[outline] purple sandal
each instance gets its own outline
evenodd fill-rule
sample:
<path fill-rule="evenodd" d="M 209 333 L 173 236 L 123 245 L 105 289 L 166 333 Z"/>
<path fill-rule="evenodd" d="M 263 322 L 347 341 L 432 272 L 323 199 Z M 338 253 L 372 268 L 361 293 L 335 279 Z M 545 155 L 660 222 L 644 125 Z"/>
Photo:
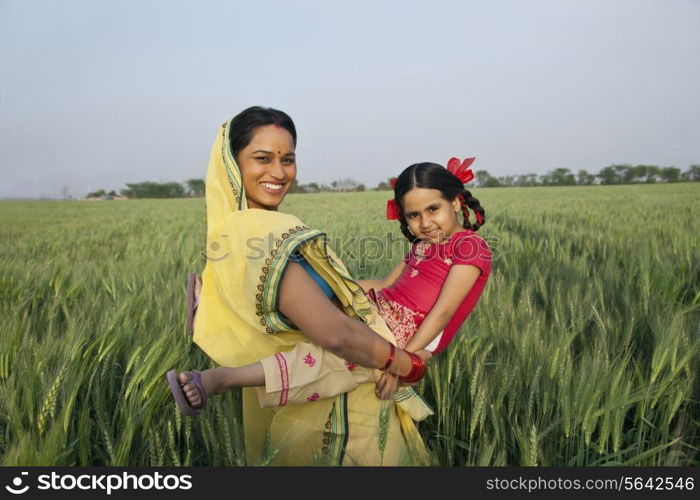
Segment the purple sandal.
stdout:
<path fill-rule="evenodd" d="M 193 327 L 194 317 L 198 304 L 198 298 L 195 297 L 196 273 L 190 273 L 187 277 L 186 306 L 186 330 L 188 334 L 193 334 Z"/>
<path fill-rule="evenodd" d="M 206 406 L 207 394 L 202 383 L 200 371 L 192 370 L 192 376 L 191 382 L 198 388 L 202 401 L 200 407 L 194 407 L 190 405 L 182 389 L 182 384 L 180 384 L 175 370 L 169 370 L 166 375 L 167 380 L 170 387 L 171 394 L 178 406 L 185 415 L 191 417 L 197 417 Z"/>

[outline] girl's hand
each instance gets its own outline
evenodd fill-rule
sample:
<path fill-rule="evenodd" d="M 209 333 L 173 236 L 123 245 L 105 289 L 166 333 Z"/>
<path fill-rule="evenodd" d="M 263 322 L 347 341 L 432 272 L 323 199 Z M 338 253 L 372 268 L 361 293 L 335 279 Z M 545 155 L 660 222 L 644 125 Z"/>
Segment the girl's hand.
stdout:
<path fill-rule="evenodd" d="M 378 398 L 384 400 L 392 398 L 396 391 L 398 390 L 399 384 L 398 376 L 390 374 L 391 373 L 383 372 L 376 384 L 375 389 L 375 393 Z"/>

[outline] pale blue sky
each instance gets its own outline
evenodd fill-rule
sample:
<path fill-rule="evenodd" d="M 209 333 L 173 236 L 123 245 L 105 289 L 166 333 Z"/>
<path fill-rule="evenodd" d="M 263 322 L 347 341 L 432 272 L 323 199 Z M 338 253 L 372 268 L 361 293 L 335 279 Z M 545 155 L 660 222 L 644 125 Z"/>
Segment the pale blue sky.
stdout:
<path fill-rule="evenodd" d="M 124 188 L 126 181 L 179 181 L 204 176 L 210 148 L 219 125 L 241 109 L 256 104 L 281 108 L 294 118 L 299 132 L 298 157 L 300 182 L 326 182 L 348 176 L 372 186 L 419 160 L 445 163 L 450 156 L 477 156 L 475 167 L 499 175 L 545 172 L 558 167 L 595 172 L 612 163 L 673 165 L 683 169 L 700 161 L 700 0 L 373 1 L 369 2 L 251 1 L 0 0 L 0 197 L 59 197 L 64 184 L 73 196 L 83 196 L 88 190 Z"/>

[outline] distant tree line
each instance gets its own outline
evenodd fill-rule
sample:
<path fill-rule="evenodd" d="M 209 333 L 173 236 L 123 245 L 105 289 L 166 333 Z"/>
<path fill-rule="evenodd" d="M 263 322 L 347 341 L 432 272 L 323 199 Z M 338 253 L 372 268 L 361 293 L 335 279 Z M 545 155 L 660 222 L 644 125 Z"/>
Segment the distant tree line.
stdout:
<path fill-rule="evenodd" d="M 479 170 L 475 172 L 475 178 L 472 184 L 481 187 L 567 186 L 600 184 L 604 185 L 648 183 L 700 182 L 700 164 L 691 165 L 684 173 L 678 167 L 661 167 L 653 165 L 644 165 L 614 164 L 601 169 L 596 175 L 585 170 L 580 170 L 575 174 L 566 168 L 557 168 L 543 175 L 533 173 L 517 175 L 493 177 L 487 170 Z M 201 179 L 190 179 L 182 183 L 173 182 L 161 183 L 151 182 L 127 183 L 127 188 L 121 190 L 120 194 L 129 198 L 167 198 L 200 197 L 205 195 L 205 181 Z M 342 192 L 362 192 L 368 190 L 367 186 L 351 178 L 341 178 L 325 185 L 314 182 L 302 184 L 295 180 L 290 193 Z M 86 195 L 90 198 L 117 196 L 117 192 L 101 189 Z M 387 191 L 392 189 L 388 180 L 379 183 L 373 190 L 378 191 Z"/>
<path fill-rule="evenodd" d="M 343 178 L 338 180 L 333 181 L 329 184 L 321 184 L 314 182 L 306 184 L 299 184 L 296 179 L 290 191 L 292 193 L 306 193 L 329 192 L 362 192 L 367 190 L 366 185 L 351 178 Z"/>
<path fill-rule="evenodd" d="M 182 183 L 173 182 L 159 183 L 153 182 L 127 183 L 125 189 L 120 190 L 120 194 L 129 198 L 170 198 L 193 197 L 200 197 L 204 196 L 205 190 L 205 181 L 202 179 L 190 179 Z M 96 191 L 88 193 L 86 198 L 103 198 L 117 196 L 117 192 L 113 190 L 108 192 L 104 188 Z"/>
<path fill-rule="evenodd" d="M 677 182 L 700 182 L 700 165 L 692 165 L 683 173 L 679 167 L 661 167 L 653 165 L 645 165 L 613 164 L 602 169 L 596 174 L 590 173 L 586 170 L 580 170 L 575 174 L 566 168 L 557 168 L 543 175 L 529 174 L 495 177 L 485 170 L 475 171 L 475 184 L 480 187 L 506 187 L 591 185 L 596 184 L 610 185 L 619 184 L 651 183 L 662 182 L 670 183 Z"/>

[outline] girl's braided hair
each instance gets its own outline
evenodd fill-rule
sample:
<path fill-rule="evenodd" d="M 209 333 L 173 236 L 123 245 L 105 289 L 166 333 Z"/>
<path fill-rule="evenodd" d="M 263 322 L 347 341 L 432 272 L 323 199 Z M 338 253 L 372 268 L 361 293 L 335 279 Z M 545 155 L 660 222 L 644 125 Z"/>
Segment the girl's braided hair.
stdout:
<path fill-rule="evenodd" d="M 395 200 L 399 213 L 400 228 L 404 236 L 412 243 L 417 239 L 409 230 L 407 222 L 404 215 L 402 201 L 405 194 L 412 189 L 417 188 L 437 189 L 441 192 L 444 199 L 451 202 L 459 196 L 464 218 L 463 228 L 477 231 L 485 222 L 485 212 L 478 199 L 474 198 L 457 177 L 441 165 L 428 162 L 412 164 L 399 175 L 394 188 Z M 468 207 L 476 213 L 476 220 L 473 224 L 469 220 Z"/>

